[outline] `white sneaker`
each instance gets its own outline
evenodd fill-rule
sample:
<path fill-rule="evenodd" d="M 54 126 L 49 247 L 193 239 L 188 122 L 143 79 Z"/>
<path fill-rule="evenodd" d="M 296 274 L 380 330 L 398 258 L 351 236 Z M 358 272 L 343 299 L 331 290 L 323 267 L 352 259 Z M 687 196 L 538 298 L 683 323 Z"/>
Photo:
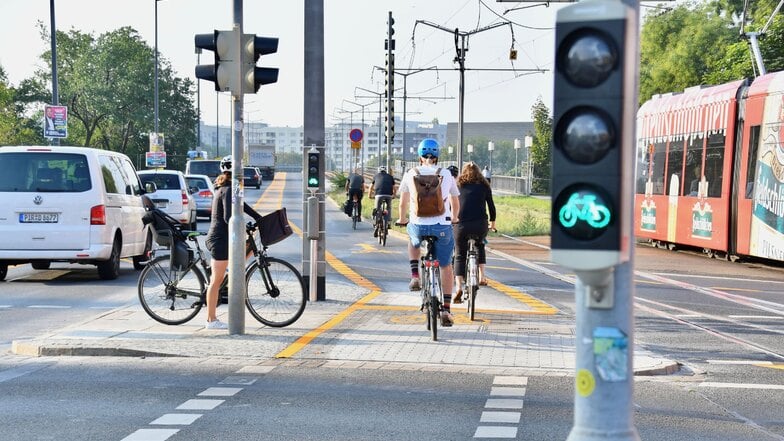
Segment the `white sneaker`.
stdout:
<path fill-rule="evenodd" d="M 225 323 L 217 319 L 213 321 L 207 321 L 205 327 L 205 329 L 228 329 L 228 325 Z"/>

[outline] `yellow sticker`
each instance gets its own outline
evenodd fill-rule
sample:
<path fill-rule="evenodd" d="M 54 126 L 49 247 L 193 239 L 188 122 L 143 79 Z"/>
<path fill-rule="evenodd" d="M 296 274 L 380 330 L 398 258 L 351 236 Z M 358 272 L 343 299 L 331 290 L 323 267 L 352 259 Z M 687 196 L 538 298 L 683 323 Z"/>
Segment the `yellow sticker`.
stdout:
<path fill-rule="evenodd" d="M 587 397 L 591 395 L 595 388 L 595 378 L 589 370 L 585 369 L 581 369 L 577 371 L 576 380 L 576 388 L 579 395 L 583 397 Z"/>

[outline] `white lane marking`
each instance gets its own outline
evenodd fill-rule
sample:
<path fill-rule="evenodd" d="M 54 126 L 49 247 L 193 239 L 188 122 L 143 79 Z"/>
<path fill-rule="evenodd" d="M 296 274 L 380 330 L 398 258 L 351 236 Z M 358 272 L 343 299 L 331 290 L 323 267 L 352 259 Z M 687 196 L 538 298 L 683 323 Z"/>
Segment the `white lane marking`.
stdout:
<path fill-rule="evenodd" d="M 780 316 L 773 316 L 751 315 L 729 315 L 727 316 L 731 318 L 744 319 L 751 319 L 774 320 L 780 320 L 784 319 L 784 317 Z"/>
<path fill-rule="evenodd" d="M 774 363 L 770 361 L 739 360 L 706 360 L 706 362 L 710 364 L 727 365 L 771 365 Z"/>
<path fill-rule="evenodd" d="M 747 278 L 743 278 L 720 276 L 699 275 L 691 274 L 682 274 L 658 272 L 653 273 L 654 274 L 663 276 L 668 277 L 681 277 L 691 279 L 712 279 L 734 281 L 748 282 L 750 280 Z M 762 279 L 753 279 L 756 281 L 765 283 L 780 284 L 784 283 L 784 281 L 778 281 Z"/>
<path fill-rule="evenodd" d="M 521 397 L 525 396 L 526 391 L 526 387 L 492 387 L 490 394 L 492 396 L 517 396 Z"/>
<path fill-rule="evenodd" d="M 195 420 L 202 416 L 202 414 L 192 414 L 181 413 L 177 414 L 165 414 L 149 424 L 154 425 L 188 425 L 192 424 Z"/>
<path fill-rule="evenodd" d="M 474 438 L 516 438 L 517 434 L 517 427 L 493 426 L 479 426 L 475 433 Z"/>
<path fill-rule="evenodd" d="M 72 306 L 64 305 L 28 305 L 27 308 L 36 309 L 70 309 L 71 307 Z"/>
<path fill-rule="evenodd" d="M 254 365 L 250 366 L 246 366 L 235 372 L 241 374 L 266 374 L 272 371 L 276 366 L 265 366 Z"/>
<path fill-rule="evenodd" d="M 0 371 L 0 383 L 35 372 L 42 369 L 52 365 L 54 363 L 32 363 L 30 364 L 24 365 L 3 371 Z"/>
<path fill-rule="evenodd" d="M 120 441 L 165 441 L 179 431 L 179 429 L 140 429 L 124 438 Z"/>
<path fill-rule="evenodd" d="M 487 411 L 483 411 L 479 422 L 486 423 L 511 423 L 516 424 L 520 422 L 521 414 L 520 412 Z"/>
<path fill-rule="evenodd" d="M 784 390 L 784 385 L 772 384 L 760 384 L 738 383 L 727 383 L 707 382 L 699 383 L 699 387 L 720 388 L 745 389 L 775 390 Z"/>
<path fill-rule="evenodd" d="M 494 385 L 514 385 L 523 386 L 527 385 L 528 381 L 528 377 L 520 376 L 495 376 L 493 382 Z"/>
<path fill-rule="evenodd" d="M 222 404 L 225 400 L 194 399 L 190 399 L 185 402 L 176 408 L 178 410 L 211 410 Z"/>
<path fill-rule="evenodd" d="M 257 378 L 252 377 L 232 376 L 228 376 L 218 384 L 246 385 L 252 385 L 256 382 Z"/>
<path fill-rule="evenodd" d="M 673 316 L 680 318 L 701 318 L 704 316 L 700 314 L 676 314 Z"/>
<path fill-rule="evenodd" d="M 10 308 L 13 306 L 11 305 L 0 305 L 0 309 L 5 309 Z"/>
<path fill-rule="evenodd" d="M 488 399 L 485 405 L 485 408 L 506 409 L 523 409 L 523 399 Z"/>
<path fill-rule="evenodd" d="M 229 397 L 234 395 L 242 390 L 242 388 L 213 387 L 211 387 L 198 394 L 198 396 L 220 396 Z"/>

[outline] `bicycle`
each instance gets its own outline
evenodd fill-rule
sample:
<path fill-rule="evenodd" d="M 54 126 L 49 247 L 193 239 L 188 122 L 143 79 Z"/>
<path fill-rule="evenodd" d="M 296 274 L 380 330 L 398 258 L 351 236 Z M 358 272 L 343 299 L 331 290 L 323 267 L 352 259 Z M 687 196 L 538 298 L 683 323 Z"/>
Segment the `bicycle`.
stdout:
<path fill-rule="evenodd" d="M 385 247 L 388 234 L 389 224 L 387 218 L 389 212 L 389 205 L 387 199 L 382 199 L 378 209 L 375 210 L 375 214 L 374 229 L 378 239 L 378 243 Z"/>
<path fill-rule="evenodd" d="M 357 228 L 357 224 L 360 218 L 359 208 L 358 206 L 358 202 L 355 198 L 357 197 L 353 198 L 352 199 L 352 226 L 355 231 Z"/>
<path fill-rule="evenodd" d="M 478 258 L 479 254 L 478 250 L 477 241 L 482 239 L 476 235 L 471 235 L 468 239 L 468 251 L 466 257 L 466 275 L 464 279 L 463 293 L 466 295 L 466 310 L 471 321 L 474 321 L 475 313 L 475 306 L 476 296 L 479 285 L 479 275 Z"/>
<path fill-rule="evenodd" d="M 433 341 L 437 341 L 437 335 L 438 321 L 443 311 L 443 292 L 441 284 L 440 269 L 439 261 L 435 257 L 435 243 L 437 240 L 437 236 L 423 236 L 420 248 L 422 251 L 420 273 L 422 304 L 419 310 L 426 314 L 427 318 L 427 328 L 431 333 L 431 337 Z M 396 223 L 397 226 L 406 226 L 407 224 Z"/>
<path fill-rule="evenodd" d="M 174 262 L 171 255 L 162 255 L 152 258 L 141 273 L 137 284 L 140 303 L 147 314 L 156 321 L 169 325 L 183 324 L 193 319 L 206 304 L 207 281 L 211 274 L 211 269 L 200 246 L 197 238 L 205 233 L 183 230 L 174 225 L 170 225 L 170 234 L 160 238 L 153 228 L 155 241 L 162 245 L 172 244 L 172 250 L 180 240 L 186 246 L 187 260 L 182 266 Z M 248 239 L 247 246 L 254 256 L 245 270 L 246 292 L 245 305 L 255 319 L 269 327 L 285 327 L 295 322 L 303 314 L 307 298 L 304 284 L 301 276 L 294 266 L 284 260 L 267 255 L 267 246 L 258 247 L 253 234 L 259 229 L 256 223 L 248 223 L 245 228 Z M 226 276 L 219 291 L 227 290 L 228 280 Z M 194 246 L 188 246 L 187 242 L 192 242 Z"/>

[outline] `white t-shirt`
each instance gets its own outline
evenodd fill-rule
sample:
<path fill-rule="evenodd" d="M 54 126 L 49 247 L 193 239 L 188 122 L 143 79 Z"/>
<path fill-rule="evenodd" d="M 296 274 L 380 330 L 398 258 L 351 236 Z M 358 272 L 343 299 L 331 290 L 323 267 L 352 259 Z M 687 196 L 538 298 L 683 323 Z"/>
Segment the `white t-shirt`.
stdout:
<path fill-rule="evenodd" d="M 445 209 L 444 215 L 431 217 L 419 217 L 414 214 L 414 209 L 416 202 L 414 198 L 414 187 L 413 178 L 415 174 L 413 168 L 407 171 L 401 181 L 399 193 L 409 193 L 409 221 L 414 224 L 427 225 L 433 225 L 437 224 L 450 225 L 452 217 L 451 210 L 450 195 L 455 196 L 459 196 L 459 192 L 456 183 L 449 170 L 441 167 L 440 176 L 442 176 L 441 189 L 441 194 L 445 199 L 444 203 Z M 439 166 L 424 165 L 417 167 L 421 175 L 435 175 Z"/>

